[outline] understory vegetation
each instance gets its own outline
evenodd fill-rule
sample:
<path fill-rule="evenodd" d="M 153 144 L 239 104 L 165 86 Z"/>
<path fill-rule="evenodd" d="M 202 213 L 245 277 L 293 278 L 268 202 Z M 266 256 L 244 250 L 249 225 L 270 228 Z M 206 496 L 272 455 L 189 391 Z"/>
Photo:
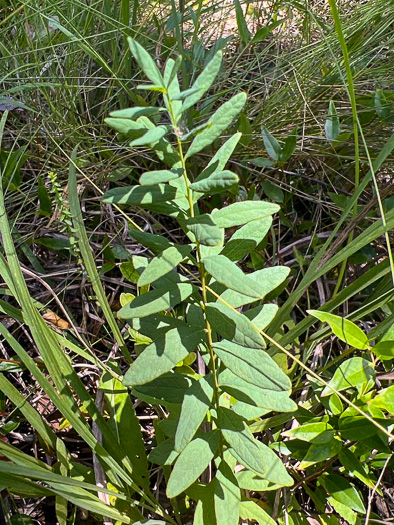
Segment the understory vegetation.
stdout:
<path fill-rule="evenodd" d="M 81 523 L 169 525 L 358 525 L 394 523 L 394 257 L 392 252 L 394 221 L 394 9 L 391 1 L 287 0 L 28 1 L 0 0 L 0 523 L 68 525 Z"/>

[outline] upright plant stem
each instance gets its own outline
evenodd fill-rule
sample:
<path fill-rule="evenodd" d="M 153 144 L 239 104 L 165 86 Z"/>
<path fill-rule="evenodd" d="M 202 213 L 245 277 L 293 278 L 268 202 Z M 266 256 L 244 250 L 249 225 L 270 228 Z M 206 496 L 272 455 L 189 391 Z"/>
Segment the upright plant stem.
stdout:
<path fill-rule="evenodd" d="M 219 407 L 219 401 L 220 395 L 217 374 L 215 356 L 213 350 L 212 332 L 211 327 L 206 315 L 206 308 L 207 300 L 206 291 L 205 270 L 201 254 L 200 244 L 196 239 L 196 247 L 197 261 L 199 270 L 202 292 L 202 303 L 208 342 L 208 350 L 210 355 L 212 371 L 214 377 L 215 397 L 217 407 Z M 184 180 L 187 192 L 187 200 L 188 200 L 190 216 L 194 218 L 194 206 L 192 194 L 190 187 L 190 182 L 187 175 L 186 165 L 181 140 L 176 130 L 177 128 L 176 121 L 171 100 L 169 100 L 169 112 L 172 123 L 172 125 L 176 135 L 178 151 L 182 166 Z"/>

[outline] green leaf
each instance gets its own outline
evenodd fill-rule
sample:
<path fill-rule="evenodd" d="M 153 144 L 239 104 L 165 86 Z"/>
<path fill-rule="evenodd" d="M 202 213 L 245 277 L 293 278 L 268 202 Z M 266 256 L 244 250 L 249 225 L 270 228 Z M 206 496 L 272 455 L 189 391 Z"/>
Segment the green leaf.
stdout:
<path fill-rule="evenodd" d="M 266 196 L 271 200 L 275 202 L 282 203 L 284 199 L 284 193 L 279 186 L 276 185 L 268 181 L 264 181 L 261 186 Z"/>
<path fill-rule="evenodd" d="M 213 377 L 210 373 L 194 383 L 186 393 L 183 402 L 175 437 L 175 450 L 181 452 L 188 444 L 192 439 L 203 421 L 212 401 L 214 392 L 213 383 Z"/>
<path fill-rule="evenodd" d="M 369 381 L 375 377 L 375 371 L 372 363 L 360 357 L 353 357 L 342 362 L 335 372 L 333 377 L 328 385 L 338 391 L 344 390 L 351 387 L 355 387 L 359 389 Z M 334 392 L 328 386 L 324 388 L 321 394 L 323 396 L 331 395 Z"/>
<path fill-rule="evenodd" d="M 273 484 L 267 480 L 262 478 L 252 471 L 246 469 L 239 471 L 235 474 L 239 487 L 246 490 L 251 490 L 261 492 L 269 491 L 273 490 L 277 490 L 280 486 Z"/>
<path fill-rule="evenodd" d="M 270 382 L 265 379 L 264 383 L 257 385 L 251 383 L 240 377 L 237 368 L 237 374 L 233 373 L 230 369 L 225 369 L 219 374 L 218 379 L 220 387 L 239 401 L 246 403 L 252 406 L 263 408 L 270 411 L 283 412 L 292 412 L 297 409 L 297 405 L 290 399 L 288 390 L 277 391 L 272 389 Z"/>
<path fill-rule="evenodd" d="M 305 456 L 299 466 L 300 469 L 305 469 L 313 464 L 321 462 L 333 457 L 341 450 L 342 446 L 342 441 L 338 438 L 333 438 L 332 440 L 322 444 L 312 444 L 309 448 Z"/>
<path fill-rule="evenodd" d="M 146 145 L 150 145 L 159 141 L 167 132 L 167 126 L 158 126 L 154 128 L 147 131 L 142 137 L 135 139 L 130 142 L 130 147 Z"/>
<path fill-rule="evenodd" d="M 347 319 L 329 313 L 316 310 L 308 310 L 307 313 L 315 317 L 321 321 L 329 324 L 333 332 L 339 339 L 353 347 L 358 349 L 365 350 L 369 349 L 368 339 L 365 333 L 356 325 Z"/>
<path fill-rule="evenodd" d="M 391 110 L 390 105 L 387 100 L 386 96 L 384 94 L 383 90 L 377 89 L 375 94 L 374 101 L 374 105 L 376 112 L 381 119 L 386 122 L 390 122 Z"/>
<path fill-rule="evenodd" d="M 158 338 L 145 349 L 132 364 L 123 379 L 123 384 L 127 386 L 132 386 L 141 385 L 153 380 L 165 373 L 171 370 L 191 352 L 196 348 L 203 338 L 205 332 L 196 330 L 186 325 L 184 328 L 179 327 L 172 329 L 166 332 L 163 337 Z"/>
<path fill-rule="evenodd" d="M 152 84 L 139 84 L 141 85 L 137 85 L 137 89 L 163 93 L 164 94 L 166 94 L 167 91 L 166 88 L 160 85 Z"/>
<path fill-rule="evenodd" d="M 195 180 L 197 182 L 210 176 L 218 171 L 222 171 L 227 163 L 240 139 L 242 135 L 241 133 L 236 133 L 231 137 L 219 148 L 206 167 Z"/>
<path fill-rule="evenodd" d="M 148 456 L 148 460 L 153 463 L 163 466 L 168 465 L 172 465 L 180 454 L 174 449 L 174 438 L 172 437 L 162 442 L 156 447 L 152 451 Z"/>
<path fill-rule="evenodd" d="M 187 283 L 173 283 L 164 288 L 158 288 L 136 298 L 130 303 L 121 309 L 118 313 L 118 317 L 122 319 L 130 319 L 136 317 L 145 317 L 152 314 L 157 313 L 172 307 L 175 306 L 189 297 L 193 291 L 192 285 Z"/>
<path fill-rule="evenodd" d="M 206 65 L 201 73 L 197 78 L 192 86 L 191 90 L 194 90 L 194 92 L 187 96 L 182 106 L 181 111 L 182 112 L 194 105 L 212 85 L 220 69 L 221 64 L 222 60 L 222 54 L 219 50 L 214 56 L 210 62 Z"/>
<path fill-rule="evenodd" d="M 179 178 L 182 174 L 182 169 L 174 169 L 172 170 L 165 170 L 149 171 L 142 174 L 139 181 L 142 186 L 146 186 L 164 183 L 168 182 L 171 180 Z"/>
<path fill-rule="evenodd" d="M 113 129 L 117 132 L 130 137 L 134 138 L 142 136 L 146 131 L 146 127 L 142 123 L 138 122 L 138 123 L 128 119 L 110 117 L 105 119 L 104 118 L 105 123 L 109 125 Z"/>
<path fill-rule="evenodd" d="M 191 184 L 190 183 L 190 188 L 195 191 L 212 194 L 221 192 L 226 189 L 231 187 L 238 183 L 239 179 L 237 175 L 230 171 L 218 171 L 209 176 Z"/>
<path fill-rule="evenodd" d="M 200 151 L 207 146 L 211 144 L 228 127 L 238 114 L 240 112 L 246 101 L 246 93 L 239 93 L 223 104 L 210 118 L 205 129 L 198 135 L 194 139 L 187 152 L 185 159 L 189 158 Z"/>
<path fill-rule="evenodd" d="M 191 253 L 191 246 L 187 245 L 181 245 L 179 246 L 171 246 L 166 249 L 151 261 L 139 277 L 137 285 L 141 287 L 153 282 L 165 275 L 172 270 Z"/>
<path fill-rule="evenodd" d="M 216 225 L 211 216 L 207 214 L 204 214 L 188 219 L 185 224 L 188 230 L 193 233 L 197 241 L 201 244 L 205 246 L 221 246 L 224 238 L 224 230 Z"/>
<path fill-rule="evenodd" d="M 129 47 L 140 68 L 144 71 L 145 74 L 153 83 L 164 87 L 164 81 L 162 76 L 154 61 L 146 50 L 137 42 L 130 37 L 128 37 L 128 41 Z"/>
<path fill-rule="evenodd" d="M 258 43 L 266 39 L 268 36 L 273 30 L 284 22 L 284 19 L 280 19 L 266 26 L 259 29 L 254 36 L 251 41 L 251 44 Z"/>
<path fill-rule="evenodd" d="M 237 202 L 230 205 L 219 210 L 214 210 L 211 215 L 216 224 L 220 227 L 225 228 L 236 226 L 243 225 L 255 220 L 259 220 L 270 216 L 279 211 L 279 205 L 267 202 L 250 200 L 248 201 Z"/>
<path fill-rule="evenodd" d="M 166 492 L 168 498 L 173 498 L 181 493 L 197 480 L 207 467 L 214 456 L 219 446 L 220 439 L 220 435 L 218 431 L 214 430 L 206 434 L 191 441 L 181 453 L 178 458 L 175 464 L 169 479 Z"/>
<path fill-rule="evenodd" d="M 336 500 L 359 513 L 365 514 L 365 507 L 359 494 L 355 487 L 343 477 L 335 474 L 328 474 L 330 475 L 320 477 L 319 479 L 328 493 Z"/>
<path fill-rule="evenodd" d="M 141 106 L 139 107 L 135 107 L 118 110 L 111 112 L 110 115 L 111 117 L 119 119 L 136 119 L 142 116 L 147 116 L 157 114 L 165 108 L 155 107 L 148 107 Z"/>
<path fill-rule="evenodd" d="M 328 115 L 325 124 L 325 132 L 327 140 L 332 141 L 336 140 L 338 138 L 340 131 L 340 127 L 339 120 L 336 108 L 334 103 L 332 100 L 329 102 L 329 106 Z"/>
<path fill-rule="evenodd" d="M 249 43 L 251 39 L 251 35 L 246 22 L 241 5 L 239 1 L 240 0 L 235 0 L 235 4 L 236 18 L 237 26 L 241 41 L 245 45 Z"/>
<path fill-rule="evenodd" d="M 382 390 L 369 402 L 369 406 L 374 407 L 380 408 L 386 411 L 392 415 L 394 415 L 394 385 Z"/>
<path fill-rule="evenodd" d="M 262 389 L 277 392 L 285 392 L 289 393 L 291 388 L 291 382 L 287 375 L 283 372 L 273 359 L 263 349 L 247 348 L 231 341 L 223 340 L 212 345 L 215 353 L 221 360 L 235 375 L 248 382 Z"/>
<path fill-rule="evenodd" d="M 259 349 L 265 348 L 265 342 L 261 335 L 258 333 L 253 325 L 245 315 L 234 312 L 224 305 L 218 302 L 219 303 L 208 303 L 206 306 L 206 314 L 213 329 L 216 332 L 226 339 L 245 347 Z"/>
<path fill-rule="evenodd" d="M 226 408 L 220 407 L 218 410 L 218 415 L 217 424 L 224 437 L 231 447 L 230 453 L 242 464 L 268 480 L 283 486 L 291 486 L 293 482 L 292 478 L 287 473 L 286 469 L 274 452 L 262 443 L 256 440 L 243 419 L 232 411 Z"/>
<path fill-rule="evenodd" d="M 44 181 L 40 174 L 37 179 L 38 187 L 38 197 L 40 205 L 39 215 L 50 216 L 52 209 L 52 202 L 49 194 L 47 189 L 46 189 Z"/>
<path fill-rule="evenodd" d="M 158 254 L 172 245 L 165 237 L 159 235 L 155 235 L 147 232 L 133 229 L 134 230 L 130 230 L 130 235 L 138 242 L 151 250 L 156 254 Z"/>
<path fill-rule="evenodd" d="M 378 357 L 382 360 L 390 360 L 394 359 L 394 341 L 392 340 L 384 340 L 386 341 L 381 341 L 371 348 L 371 351 Z"/>
<path fill-rule="evenodd" d="M 182 403 L 186 392 L 190 386 L 190 380 L 181 375 L 181 374 L 169 372 L 144 385 L 139 385 L 133 388 L 133 395 L 138 398 L 143 400 L 151 404 L 158 404 L 166 406 L 178 405 Z"/>
<path fill-rule="evenodd" d="M 109 417 L 107 423 L 117 437 L 119 445 L 123 447 L 127 455 L 133 466 L 133 473 L 136 477 L 136 481 L 147 490 L 149 490 L 149 479 L 148 464 L 139 420 L 136 415 L 132 401 L 128 391 L 118 380 L 113 378 L 108 372 L 105 372 L 102 377 L 99 388 L 103 390 L 105 398 L 106 407 Z M 107 448 L 106 438 L 103 438 L 103 446 Z"/>
<path fill-rule="evenodd" d="M 359 415 L 349 415 L 346 410 L 339 419 L 339 428 L 342 438 L 348 440 L 361 441 L 379 433 L 379 429 L 374 424 L 374 423 Z M 387 424 L 387 420 L 377 420 L 382 425 Z"/>
<path fill-rule="evenodd" d="M 208 273 L 214 277 L 216 281 L 226 286 L 226 287 L 253 298 L 259 299 L 265 296 L 264 289 L 258 281 L 254 281 L 249 277 L 243 273 L 241 269 L 223 255 L 208 256 L 204 260 L 204 266 Z"/>
<path fill-rule="evenodd" d="M 316 444 L 323 444 L 328 442 L 332 440 L 334 436 L 334 432 L 333 428 L 330 424 L 323 422 L 317 422 L 315 423 L 306 423 L 299 427 L 294 428 L 283 433 L 283 436 L 296 438 L 304 441 Z"/>
<path fill-rule="evenodd" d="M 249 222 L 237 230 L 226 244 L 221 253 L 234 262 L 238 261 L 255 250 L 270 229 L 272 222 L 271 216 L 261 219 Z"/>
<path fill-rule="evenodd" d="M 250 501 L 241 501 L 239 508 L 239 514 L 242 520 L 249 520 L 256 521 L 260 525 L 276 525 L 276 523 L 263 509 L 263 508 L 253 501 L 249 500 Z"/>
<path fill-rule="evenodd" d="M 296 147 L 297 141 L 297 130 L 294 130 L 287 138 L 285 141 L 279 160 L 281 161 L 279 162 L 285 162 L 290 158 L 294 151 Z"/>
<path fill-rule="evenodd" d="M 139 278 L 139 274 L 135 268 L 133 263 L 132 261 L 128 261 L 120 264 L 119 268 L 124 278 L 128 281 L 134 284 L 136 284 Z"/>
<path fill-rule="evenodd" d="M 282 153 L 282 149 L 279 143 L 268 130 L 265 126 L 262 126 L 261 131 L 262 131 L 263 141 L 268 154 L 274 161 L 280 161 Z"/>
<path fill-rule="evenodd" d="M 278 310 L 278 306 L 275 304 L 264 304 L 256 307 L 245 311 L 244 315 L 256 326 L 261 330 L 263 330 L 271 323 L 275 316 Z"/>
<path fill-rule="evenodd" d="M 340 461 L 345 468 L 353 476 L 357 478 L 367 485 L 368 487 L 373 488 L 376 482 L 376 479 L 370 477 L 367 473 L 363 465 L 352 451 L 344 447 L 339 452 L 338 456 Z"/>
<path fill-rule="evenodd" d="M 165 138 L 161 138 L 160 140 L 150 145 L 154 150 L 159 159 L 171 168 L 181 168 L 181 162 L 178 154 L 171 145 Z M 146 129 L 155 129 L 155 124 L 146 117 L 142 116 L 138 118 L 137 123 L 141 125 Z"/>
<path fill-rule="evenodd" d="M 247 275 L 248 279 L 255 282 L 255 286 L 256 294 L 259 293 L 259 299 L 263 299 L 266 295 L 279 286 L 286 279 L 290 272 L 290 268 L 283 266 L 277 266 L 279 267 L 265 268 Z M 228 289 L 221 294 L 221 298 L 235 308 L 239 307 L 252 302 L 245 289 L 241 293 L 239 287 L 236 291 L 234 286 L 225 283 Z M 222 282 L 215 275 L 214 277 L 218 282 Z M 231 282 L 234 284 L 234 280 Z"/>
<path fill-rule="evenodd" d="M 241 497 L 241 492 L 238 486 L 237 481 L 230 466 L 222 459 L 213 482 L 214 486 L 214 505 L 217 525 L 238 525 L 239 521 L 239 508 Z"/>
<path fill-rule="evenodd" d="M 164 203 L 175 199 L 177 194 L 176 188 L 163 184 L 156 184 L 158 185 L 146 186 L 139 186 L 139 185 L 123 187 L 118 187 L 110 190 L 103 195 L 103 201 L 105 202 L 118 204 L 137 205 L 142 206 L 151 204 Z"/>

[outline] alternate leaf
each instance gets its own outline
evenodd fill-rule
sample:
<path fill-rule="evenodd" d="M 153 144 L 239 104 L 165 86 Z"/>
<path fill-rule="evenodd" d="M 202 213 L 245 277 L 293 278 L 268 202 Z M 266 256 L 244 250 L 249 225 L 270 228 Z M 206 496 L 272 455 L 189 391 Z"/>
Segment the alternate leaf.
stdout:
<path fill-rule="evenodd" d="M 271 216 L 249 222 L 237 230 L 227 242 L 221 253 L 234 262 L 238 261 L 255 250 L 270 229 L 272 222 Z"/>
<path fill-rule="evenodd" d="M 260 42 L 266 39 L 268 36 L 273 30 L 284 22 L 284 19 L 280 19 L 275 21 L 268 25 L 259 29 L 254 36 L 251 41 L 252 44 Z"/>
<path fill-rule="evenodd" d="M 390 360 L 394 359 L 394 341 L 392 340 L 384 340 L 386 341 L 381 341 L 372 347 L 371 346 L 371 351 L 378 357 L 382 360 Z"/>
<path fill-rule="evenodd" d="M 218 171 L 222 171 L 227 163 L 240 139 L 242 135 L 241 133 L 236 133 L 231 137 L 219 148 L 206 167 L 194 181 L 197 182 L 210 176 Z"/>
<path fill-rule="evenodd" d="M 251 39 L 251 35 L 246 22 L 241 5 L 239 0 L 235 0 L 235 4 L 236 18 L 237 26 L 240 38 L 243 44 L 245 45 L 249 43 Z"/>
<path fill-rule="evenodd" d="M 222 244 L 224 236 L 224 230 L 216 225 L 211 216 L 207 214 L 203 214 L 189 219 L 185 223 L 188 230 L 193 233 L 197 241 L 201 244 L 207 246 L 219 246 Z"/>
<path fill-rule="evenodd" d="M 156 184 L 158 185 L 146 186 L 139 186 L 139 185 L 124 187 L 118 187 L 110 190 L 103 195 L 103 201 L 106 202 L 118 204 L 137 205 L 142 206 L 148 204 L 165 203 L 174 199 L 177 194 L 176 188 L 163 184 Z"/>
<path fill-rule="evenodd" d="M 151 250 L 156 254 L 160 253 L 164 250 L 168 248 L 172 245 L 165 237 L 158 235 L 152 234 L 144 231 L 134 230 L 130 230 L 130 234 L 135 240 Z"/>
<path fill-rule="evenodd" d="M 208 177 L 195 182 L 190 184 L 190 188 L 195 191 L 212 194 L 219 193 L 224 190 L 233 186 L 238 183 L 239 179 L 237 175 L 230 171 L 219 171 L 214 173 Z"/>
<path fill-rule="evenodd" d="M 193 351 L 202 340 L 204 335 L 203 331 L 196 331 L 193 327 L 185 326 L 172 329 L 166 332 L 163 337 L 158 338 L 145 349 L 132 364 L 123 379 L 123 384 L 127 386 L 134 386 L 144 384 L 154 379 L 171 370 L 191 352 Z"/>
<path fill-rule="evenodd" d="M 148 116 L 156 114 L 163 110 L 163 108 L 157 107 L 143 106 L 139 106 L 141 107 L 135 106 L 137 107 L 128 108 L 114 111 L 110 113 L 110 116 L 114 118 L 131 119 L 136 119 L 141 116 Z"/>
<path fill-rule="evenodd" d="M 351 387 L 355 387 L 360 388 L 370 380 L 375 377 L 375 371 L 372 363 L 360 357 L 353 357 L 342 362 L 340 366 L 336 370 L 328 385 L 338 391 L 344 390 Z M 327 386 L 324 389 L 321 394 L 323 396 L 331 395 L 334 391 Z"/>
<path fill-rule="evenodd" d="M 154 128 L 147 131 L 142 137 L 135 139 L 130 142 L 130 147 L 146 145 L 150 145 L 159 141 L 167 132 L 167 126 L 158 126 Z"/>
<path fill-rule="evenodd" d="M 213 330 L 229 341 L 231 341 L 245 347 L 250 348 L 261 349 L 265 347 L 265 342 L 262 336 L 256 330 L 254 326 L 244 314 L 234 312 L 220 302 L 215 303 L 208 303 L 206 306 L 206 313 Z"/>
<path fill-rule="evenodd" d="M 133 395 L 138 398 L 143 400 L 151 404 L 161 404 L 165 406 L 170 405 L 177 405 L 182 403 L 186 392 L 190 386 L 191 380 L 177 373 L 170 372 L 163 375 L 144 385 L 139 385 L 133 388 Z"/>
<path fill-rule="evenodd" d="M 222 60 L 222 54 L 219 50 L 214 56 L 210 62 L 206 65 L 201 73 L 197 78 L 194 83 L 191 89 L 193 91 L 186 97 L 182 106 L 181 111 L 182 112 L 194 105 L 212 85 L 220 69 L 221 64 Z"/>
<path fill-rule="evenodd" d="M 269 293 L 276 288 L 286 279 L 290 272 L 290 268 L 283 266 L 277 266 L 279 267 L 265 268 L 247 275 L 249 280 L 254 281 L 255 285 L 256 293 L 259 293 L 259 298 L 262 299 Z M 241 292 L 239 287 L 236 291 L 235 287 L 227 284 L 227 290 L 221 294 L 221 298 L 235 308 L 239 307 L 252 302 L 248 294 L 245 289 Z M 215 279 L 220 282 L 218 278 L 215 275 Z"/>
<path fill-rule="evenodd" d="M 350 474 L 359 479 L 369 487 L 373 488 L 377 480 L 372 476 L 368 475 L 365 468 L 353 452 L 344 446 L 339 452 L 338 456 L 340 461 L 345 468 Z"/>
<path fill-rule="evenodd" d="M 260 349 L 244 347 L 231 341 L 223 340 L 212 345 L 215 353 L 221 360 L 235 375 L 257 387 L 267 390 L 277 392 L 285 392 L 289 393 L 291 388 L 291 382 L 287 375 L 283 372 L 273 359 L 264 351 Z"/>
<path fill-rule="evenodd" d="M 192 439 L 203 421 L 212 401 L 214 392 L 213 381 L 213 376 L 210 374 L 196 381 L 186 393 L 182 406 L 175 437 L 175 450 L 181 452 Z"/>
<path fill-rule="evenodd" d="M 283 486 L 291 486 L 293 482 L 292 478 L 287 473 L 286 469 L 274 452 L 262 443 L 256 440 L 243 419 L 232 411 L 221 406 L 218 410 L 218 416 L 217 423 L 224 437 L 231 447 L 230 453 L 242 464 L 268 480 Z"/>
<path fill-rule="evenodd" d="M 165 87 L 163 78 L 160 72 L 153 59 L 150 55 L 138 42 L 134 40 L 130 37 L 128 37 L 128 41 L 129 47 L 140 68 L 144 71 L 145 75 L 155 84 L 159 86 Z"/>
<path fill-rule="evenodd" d="M 307 423 L 300 426 L 287 431 L 282 434 L 287 437 L 291 437 L 303 440 L 312 443 L 318 444 L 322 444 L 332 440 L 334 436 L 334 432 L 333 427 L 329 424 L 325 422 L 316 422 L 314 423 Z"/>
<path fill-rule="evenodd" d="M 369 407 L 376 407 L 388 412 L 389 414 L 394 415 L 394 385 L 382 390 L 369 402 Z"/>
<path fill-rule="evenodd" d="M 282 149 L 279 143 L 275 138 L 268 130 L 265 126 L 262 126 L 261 131 L 262 131 L 263 141 L 268 154 L 274 161 L 281 161 Z"/>
<path fill-rule="evenodd" d="M 186 159 L 197 153 L 210 144 L 228 127 L 238 114 L 240 112 L 246 101 L 246 93 L 239 93 L 223 104 L 210 118 L 205 129 L 195 137 L 187 152 L 185 157 Z"/>
<path fill-rule="evenodd" d="M 251 201 L 243 201 L 234 203 L 219 210 L 214 210 L 212 213 L 212 218 L 219 227 L 226 228 L 243 225 L 255 220 L 263 219 L 263 218 L 268 217 L 279 211 L 279 205 L 262 201 L 249 200 Z"/>
<path fill-rule="evenodd" d="M 134 122 L 133 120 L 121 118 L 109 117 L 104 120 L 109 126 L 117 132 L 132 138 L 141 137 L 146 131 L 146 127 L 141 123 Z"/>
<path fill-rule="evenodd" d="M 325 132 L 327 140 L 332 141 L 336 140 L 338 138 L 340 131 L 340 127 L 338 114 L 333 100 L 329 101 L 329 108 L 327 118 L 325 124 Z"/>
<path fill-rule="evenodd" d="M 281 391 L 273 390 L 270 381 L 265 380 L 264 382 L 258 385 L 253 384 L 240 377 L 238 373 L 236 374 L 229 369 L 225 369 L 219 374 L 218 379 L 220 387 L 240 402 L 247 403 L 251 406 L 263 408 L 268 411 L 285 412 L 292 412 L 296 410 L 297 406 L 289 397 L 289 391 L 285 389 Z"/>
<path fill-rule="evenodd" d="M 150 262 L 140 276 L 137 284 L 141 287 L 145 285 L 150 284 L 169 272 L 174 268 L 190 254 L 192 246 L 184 245 L 174 246 L 167 248 Z"/>
<path fill-rule="evenodd" d="M 326 460 L 335 456 L 341 450 L 342 446 L 342 441 L 338 438 L 334 438 L 329 441 L 325 443 L 311 444 L 306 454 L 301 462 L 298 467 L 300 470 L 305 469 L 312 465 L 316 463 L 322 462 Z"/>
<path fill-rule="evenodd" d="M 118 317 L 122 319 L 129 319 L 137 317 L 145 317 L 149 315 L 154 314 L 175 306 L 189 297 L 193 291 L 192 285 L 187 283 L 171 283 L 165 288 L 158 288 L 147 293 L 137 297 L 130 303 L 121 309 L 118 313 Z"/>
<path fill-rule="evenodd" d="M 214 505 L 217 525 L 238 525 L 239 521 L 239 508 L 241 497 L 241 492 L 236 479 L 230 466 L 223 460 L 222 460 L 216 473 L 214 481 Z"/>
<path fill-rule="evenodd" d="M 207 467 L 214 456 L 219 446 L 220 438 L 219 431 L 215 430 L 206 434 L 191 441 L 181 453 L 178 458 L 175 464 L 167 484 L 167 497 L 173 498 L 180 494 L 198 479 L 198 478 Z"/>
<path fill-rule="evenodd" d="M 240 503 L 239 510 L 240 517 L 244 520 L 251 520 L 256 521 L 260 525 L 276 525 L 276 523 L 263 508 L 253 501 L 249 500 L 250 501 L 243 501 Z"/>
<path fill-rule="evenodd" d="M 142 186 L 146 186 L 158 184 L 165 183 L 177 178 L 182 175 L 182 169 L 178 168 L 180 169 L 150 171 L 143 173 L 140 178 L 139 181 Z"/>
<path fill-rule="evenodd" d="M 331 496 L 339 502 L 356 511 L 365 514 L 365 508 L 361 498 L 355 487 L 343 477 L 335 474 L 330 474 L 326 476 L 322 476 L 319 478 L 324 487 Z"/>
<path fill-rule="evenodd" d="M 307 313 L 315 317 L 321 321 L 326 322 L 329 324 L 334 334 L 344 342 L 355 348 L 363 350 L 369 349 L 368 339 L 365 333 L 356 325 L 350 321 L 339 316 L 317 310 L 308 310 Z"/>
<path fill-rule="evenodd" d="M 148 460 L 153 463 L 163 466 L 168 465 L 172 465 L 180 454 L 175 450 L 174 445 L 174 438 L 170 438 L 164 441 L 163 441 L 156 446 L 151 452 L 148 457 Z"/>
<path fill-rule="evenodd" d="M 224 285 L 229 288 L 249 297 L 256 299 L 261 299 L 265 295 L 263 286 L 258 282 L 243 273 L 241 269 L 238 267 L 226 257 L 222 255 L 216 255 L 214 256 L 206 257 L 204 260 L 204 266 L 208 273 L 214 277 L 216 281 Z"/>

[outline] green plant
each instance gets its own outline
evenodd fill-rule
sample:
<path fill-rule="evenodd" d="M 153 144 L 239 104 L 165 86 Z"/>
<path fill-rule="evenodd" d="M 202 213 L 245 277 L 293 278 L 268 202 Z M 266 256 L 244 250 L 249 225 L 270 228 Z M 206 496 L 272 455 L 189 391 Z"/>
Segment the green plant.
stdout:
<path fill-rule="evenodd" d="M 131 108 L 113 112 L 106 122 L 125 138 L 132 139 L 130 146 L 150 147 L 168 168 L 142 173 L 139 185 L 113 188 L 103 196 L 105 202 L 139 207 L 175 218 L 187 241 L 179 246 L 165 237 L 131 229 L 131 236 L 152 251 L 153 258 L 134 256 L 131 261 L 137 273 L 137 297 L 126 297 L 118 316 L 128 322 L 135 335 L 149 340 L 138 346 L 138 355 L 122 381 L 136 397 L 167 408 L 170 417 L 156 427 L 156 444 L 147 459 L 163 466 L 167 482 L 167 498 L 174 499 L 185 493 L 196 505 L 194 523 L 238 523 L 240 517 L 270 520 L 264 510 L 241 494 L 241 488 L 247 488 L 247 482 L 239 479 L 254 478 L 267 486 L 284 487 L 292 485 L 292 479 L 279 459 L 267 445 L 252 436 L 246 422 L 269 412 L 293 412 L 297 407 L 289 397 L 291 386 L 289 379 L 267 352 L 265 342 L 259 331 L 269 325 L 278 309 L 274 303 L 262 304 L 262 300 L 284 282 L 290 270 L 280 266 L 245 274 L 237 263 L 246 257 L 264 238 L 270 228 L 277 205 L 257 200 L 241 200 L 207 213 L 204 200 L 227 191 L 230 197 L 237 194 L 238 175 L 224 168 L 240 138 L 240 133 L 234 134 L 218 149 L 203 171 L 191 182 L 186 167 L 194 155 L 214 144 L 239 114 L 247 100 L 244 93 L 237 94 L 217 108 L 209 120 L 184 135 L 181 130 L 184 113 L 199 101 L 215 80 L 221 64 L 221 52 L 217 53 L 188 90 L 180 92 L 177 75 L 182 61 L 168 59 L 162 76 L 151 57 L 136 41 L 129 39 L 130 50 L 152 84 L 140 88 L 162 93 L 164 106 Z M 198 373 L 190 366 L 197 354 L 200 360 Z M 225 243 L 225 231 L 230 228 L 237 228 Z M 234 470 L 237 462 L 245 468 L 240 473 Z M 234 309 L 252 305 L 242 313 Z M 184 496 L 174 508 L 185 505 Z M 163 425 L 172 421 L 172 428 Z M 201 475 L 206 483 L 198 482 Z"/>

